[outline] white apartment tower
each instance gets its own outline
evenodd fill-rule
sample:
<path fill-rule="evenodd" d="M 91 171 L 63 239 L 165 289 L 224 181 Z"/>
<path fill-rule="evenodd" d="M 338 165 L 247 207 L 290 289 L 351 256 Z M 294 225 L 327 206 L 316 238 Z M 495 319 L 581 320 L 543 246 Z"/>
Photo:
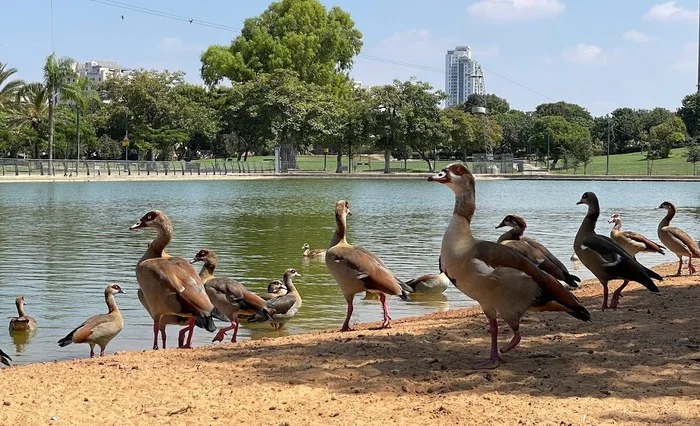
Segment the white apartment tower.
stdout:
<path fill-rule="evenodd" d="M 483 71 L 480 64 L 471 58 L 471 51 L 469 46 L 458 46 L 453 50 L 448 50 L 446 55 L 445 72 L 445 91 L 448 96 L 446 103 L 446 107 L 454 106 L 465 102 L 470 94 L 475 94 L 484 95 L 485 91 Z"/>
<path fill-rule="evenodd" d="M 92 83 L 97 83 L 105 81 L 110 78 L 126 75 L 130 71 L 117 63 L 112 61 L 93 61 L 82 63 L 73 62 L 73 68 L 77 76 L 72 80 L 77 80 L 77 78 L 86 78 Z"/>

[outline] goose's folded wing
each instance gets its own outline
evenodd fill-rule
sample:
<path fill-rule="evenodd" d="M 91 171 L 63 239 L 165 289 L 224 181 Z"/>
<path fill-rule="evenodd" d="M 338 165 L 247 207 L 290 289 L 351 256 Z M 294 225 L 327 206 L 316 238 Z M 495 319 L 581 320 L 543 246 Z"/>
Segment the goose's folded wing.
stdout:
<path fill-rule="evenodd" d="M 543 245 L 534 239 L 525 237 L 521 238 L 521 239 L 544 254 L 547 258 L 559 268 L 563 271 L 568 272 L 567 268 L 563 264 L 559 259 L 555 256 Z"/>
<path fill-rule="evenodd" d="M 580 248 L 583 250 L 590 250 L 599 255 L 602 259 L 602 266 L 607 267 L 613 267 L 624 261 L 634 260 L 629 253 L 613 240 L 607 237 L 596 234 L 584 238 Z"/>
<path fill-rule="evenodd" d="M 275 314 L 285 314 L 293 307 L 297 300 L 295 295 L 285 295 L 280 297 L 267 301 L 267 307 L 273 309 Z"/>
<path fill-rule="evenodd" d="M 85 343 L 99 325 L 109 322 L 114 319 L 108 315 L 102 314 L 88 318 L 85 322 L 75 329 L 73 333 L 73 342 L 78 343 Z"/>
<path fill-rule="evenodd" d="M 664 247 L 657 243 L 649 239 L 645 236 L 641 234 L 631 231 L 625 231 L 621 234 L 631 241 L 635 243 L 642 244 L 644 245 L 646 249 L 656 251 L 654 252 L 659 252 L 663 253 L 663 249 Z"/>
<path fill-rule="evenodd" d="M 353 246 L 353 249 L 357 250 L 362 252 L 371 258 L 375 261 L 381 266 L 388 269 L 386 265 L 381 258 L 380 258 L 375 254 L 368 249 L 362 246 Z"/>
<path fill-rule="evenodd" d="M 663 229 L 668 232 L 675 238 L 678 240 L 690 250 L 694 248 L 697 250 L 697 245 L 693 240 L 686 232 L 679 228 L 668 226 Z"/>
<path fill-rule="evenodd" d="M 214 308 L 209 298 L 206 293 L 202 282 L 196 271 L 188 262 L 182 259 L 172 257 L 167 259 L 152 259 L 142 262 L 141 266 L 150 270 L 159 280 L 164 286 L 177 294 L 178 299 L 189 313 L 200 315 L 211 312 Z"/>
<path fill-rule="evenodd" d="M 400 281 L 384 266 L 383 262 L 378 262 L 378 258 L 366 249 L 357 247 L 339 247 L 337 246 L 328 251 L 335 257 L 334 261 L 345 265 L 355 278 L 362 281 L 367 289 L 379 291 L 390 294 L 398 294 L 401 292 L 400 287 Z"/>

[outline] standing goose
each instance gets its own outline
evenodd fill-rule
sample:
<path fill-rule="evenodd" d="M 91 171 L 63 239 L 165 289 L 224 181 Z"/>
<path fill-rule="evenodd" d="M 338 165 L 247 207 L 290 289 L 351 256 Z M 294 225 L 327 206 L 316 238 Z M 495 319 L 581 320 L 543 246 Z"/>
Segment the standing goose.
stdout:
<path fill-rule="evenodd" d="M 308 243 L 304 243 L 302 247 L 303 252 L 303 256 L 308 257 L 324 257 L 326 252 L 326 250 L 322 249 L 310 249 L 310 247 Z"/>
<path fill-rule="evenodd" d="M 389 327 L 391 319 L 386 301 L 386 294 L 399 296 L 404 300 L 408 300 L 408 294 L 413 290 L 396 277 L 377 256 L 364 247 L 350 245 L 346 240 L 347 216 L 351 214 L 348 202 L 340 199 L 336 204 L 335 210 L 336 224 L 336 230 L 332 237 L 325 258 L 326 265 L 339 286 L 347 302 L 347 316 L 340 331 L 350 331 L 349 323 L 353 310 L 353 299 L 355 294 L 362 292 L 378 293 L 383 308 L 383 322 L 380 328 Z"/>
<path fill-rule="evenodd" d="M 471 230 L 471 222 L 475 209 L 475 178 L 463 164 L 454 163 L 427 180 L 447 185 L 455 194 L 454 213 L 443 237 L 440 260 L 441 270 L 459 290 L 479 303 L 488 319 L 491 338 L 490 360 L 474 368 L 495 368 L 501 363 L 498 346 L 498 314 L 514 331 L 514 338 L 500 350 L 505 353 L 516 347 L 521 339 L 519 324 L 525 312 L 531 309 L 541 311 L 563 311 L 583 321 L 590 321 L 590 314 L 566 288 L 550 275 L 539 269 L 514 249 L 497 243 L 475 239 Z"/>
<path fill-rule="evenodd" d="M 692 264 L 693 257 L 700 257 L 700 250 L 695 242 L 686 232 L 679 228 L 670 226 L 671 221 L 675 215 L 676 209 L 673 203 L 665 200 L 658 208 L 667 210 L 667 214 L 659 223 L 657 231 L 658 236 L 662 243 L 678 256 L 679 260 L 679 264 L 678 269 L 675 275 L 680 276 L 683 263 L 683 257 L 689 257 L 688 265 L 689 276 L 697 272 Z"/>
<path fill-rule="evenodd" d="M 90 358 L 94 358 L 94 345 L 100 346 L 100 356 L 103 356 L 107 345 L 122 329 L 124 324 L 122 316 L 118 308 L 114 298 L 114 294 L 123 294 L 124 292 L 119 285 L 108 285 L 105 290 L 105 299 L 108 309 L 108 313 L 92 316 L 86 320 L 79 326 L 62 339 L 57 342 L 60 347 L 64 347 L 72 343 L 87 343 L 90 347 Z"/>
<path fill-rule="evenodd" d="M 251 315 L 258 313 L 265 318 L 270 318 L 269 312 L 268 314 L 265 300 L 249 290 L 242 284 L 232 279 L 215 277 L 214 273 L 218 260 L 216 255 L 212 250 L 201 249 L 191 262 L 204 262 L 199 275 L 204 283 L 206 293 L 217 309 L 226 316 L 227 320 L 231 322 L 231 326 L 220 329 L 212 341 L 222 341 L 227 331 L 233 330 L 232 343 L 236 342 L 239 325 L 238 317 L 242 314 Z"/>
<path fill-rule="evenodd" d="M 287 293 L 279 297 L 273 298 L 267 301 L 267 306 L 272 316 L 271 323 L 275 330 L 280 331 L 290 319 L 295 316 L 302 305 L 302 299 L 300 294 L 293 283 L 292 279 L 297 276 L 301 276 L 294 268 L 288 268 L 283 275 L 283 285 L 287 289 Z M 248 318 L 248 322 L 259 322 L 263 320 L 259 313 Z"/>
<path fill-rule="evenodd" d="M 508 225 L 511 229 L 500 236 L 497 242 L 513 248 L 519 252 L 531 261 L 541 269 L 561 281 L 567 283 L 570 287 L 577 288 L 581 278 L 571 274 L 561 261 L 552 254 L 545 246 L 533 239 L 522 236 L 527 227 L 525 219 L 517 215 L 507 215 L 496 228 L 497 229 Z"/>
<path fill-rule="evenodd" d="M 443 272 L 439 274 L 427 274 L 406 282 L 407 286 L 411 287 L 413 292 L 426 293 L 441 293 L 445 291 L 449 284 L 449 280 Z"/>
<path fill-rule="evenodd" d="M 595 232 L 595 226 L 600 214 L 599 202 L 596 195 L 591 192 L 585 192 L 577 204 L 584 204 L 588 206 L 588 211 L 576 235 L 574 242 L 574 249 L 583 264 L 593 273 L 603 286 L 603 302 L 602 309 L 608 309 L 608 281 L 619 279 L 624 280 L 623 284 L 614 292 L 610 307 L 614 309 L 618 306 L 622 291 L 630 281 L 638 282 L 654 293 L 658 293 L 659 289 L 651 279 L 662 280 L 662 277 L 655 272 L 643 266 L 621 246 L 611 239 Z"/>
<path fill-rule="evenodd" d="M 664 255 L 664 247 L 659 244 L 652 241 L 643 235 L 632 231 L 621 231 L 622 221 L 622 216 L 618 213 L 613 213 L 607 223 L 614 224 L 609 236 L 635 258 L 639 252 L 658 253 Z"/>
<path fill-rule="evenodd" d="M 150 243 L 146 252 L 137 263 L 136 274 L 140 289 L 138 297 L 154 321 L 153 329 L 154 335 L 153 349 L 158 349 L 158 333 L 161 333 L 164 349 L 166 339 L 165 328 L 166 324 L 183 324 L 187 327 L 181 330 L 179 336 L 179 348 L 190 348 L 195 325 L 211 332 L 217 331 L 212 316 L 225 320 L 223 316 L 214 306 L 205 292 L 202 281 L 193 266 L 185 259 L 170 256 L 165 253 L 165 248 L 172 238 L 172 223 L 163 212 L 156 210 L 147 213 L 129 229 L 134 230 L 151 228 L 157 231 L 157 237 Z M 186 344 L 184 341 L 186 332 L 190 332 Z"/>
<path fill-rule="evenodd" d="M 7 365 L 5 366 L 10 366 L 10 362 L 12 361 L 11 357 L 1 350 L 0 351 L 0 363 Z"/>
<path fill-rule="evenodd" d="M 19 296 L 15 300 L 18 316 L 10 319 L 10 333 L 17 332 L 31 332 L 36 330 L 37 324 L 34 318 L 27 316 L 24 310 L 25 300 L 23 296 Z"/>

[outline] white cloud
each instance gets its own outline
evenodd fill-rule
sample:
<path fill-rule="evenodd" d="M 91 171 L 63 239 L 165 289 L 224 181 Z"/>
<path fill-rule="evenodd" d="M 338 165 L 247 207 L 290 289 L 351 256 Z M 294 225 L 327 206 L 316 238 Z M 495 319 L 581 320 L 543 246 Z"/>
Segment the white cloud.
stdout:
<path fill-rule="evenodd" d="M 168 52 L 180 53 L 193 52 L 200 52 L 203 50 L 203 46 L 185 44 L 177 37 L 166 37 L 158 43 L 158 48 L 163 51 Z"/>
<path fill-rule="evenodd" d="M 676 71 L 685 74 L 695 74 L 698 70 L 697 58 L 698 46 L 697 42 L 689 42 L 684 44 L 676 59 L 671 66 Z"/>
<path fill-rule="evenodd" d="M 653 36 L 643 33 L 635 29 L 633 29 L 628 31 L 623 34 L 622 38 L 627 41 L 641 43 L 649 42 L 655 39 Z"/>
<path fill-rule="evenodd" d="M 507 21 L 526 20 L 553 17 L 559 15 L 564 11 L 565 7 L 561 0 L 480 0 L 468 7 L 469 13 L 475 16 L 481 17 L 493 20 Z"/>
<path fill-rule="evenodd" d="M 603 49 L 595 45 L 580 43 L 575 46 L 565 48 L 561 55 L 563 60 L 567 62 L 583 64 L 589 64 L 604 63 L 608 61 L 608 53 L 603 51 Z"/>
<path fill-rule="evenodd" d="M 694 20 L 698 18 L 698 10 L 693 10 L 685 9 L 676 5 L 677 1 L 667 1 L 669 2 L 654 5 L 644 16 L 645 19 L 654 20 L 666 21 L 689 20 Z"/>

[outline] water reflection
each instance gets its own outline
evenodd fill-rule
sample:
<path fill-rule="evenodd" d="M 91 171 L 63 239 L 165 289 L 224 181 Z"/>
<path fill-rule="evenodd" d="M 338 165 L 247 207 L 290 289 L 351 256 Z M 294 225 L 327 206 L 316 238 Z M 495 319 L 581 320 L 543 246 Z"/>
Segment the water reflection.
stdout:
<path fill-rule="evenodd" d="M 406 280 L 437 271 L 440 242 L 452 212 L 453 194 L 449 189 L 420 180 L 301 180 L 138 182 L 48 184 L 38 183 L 0 185 L 0 319 L 15 316 L 14 297 L 23 293 L 32 306 L 30 313 L 41 326 L 36 334 L 10 354 L 18 364 L 86 356 L 78 344 L 59 349 L 55 343 L 88 316 L 106 312 L 102 295 L 107 283 L 119 284 L 128 294 L 117 300 L 127 325 L 110 345 L 108 351 L 150 349 L 152 341 L 151 319 L 137 300 L 134 267 L 154 234 L 129 232 L 128 227 L 154 207 L 165 211 L 174 223 L 174 238 L 167 253 L 191 259 L 203 246 L 218 252 L 220 263 L 216 274 L 237 279 L 256 292 L 265 292 L 269 281 L 281 278 L 285 268 L 295 268 L 303 275 L 294 281 L 303 298 L 303 306 L 280 335 L 267 324 L 241 325 L 239 340 L 265 338 L 341 326 L 347 304 L 322 260 L 302 256 L 300 247 L 306 242 L 313 248 L 326 248 L 335 227 L 333 205 L 340 198 L 351 201 L 353 216 L 349 219 L 348 242 L 365 246 L 382 258 L 399 278 Z M 598 193 L 604 218 L 617 211 L 625 217 L 625 228 L 655 238 L 657 224 L 665 213 L 655 208 L 668 197 L 679 208 L 674 224 L 697 236 L 700 199 L 700 183 L 682 182 L 477 181 L 477 208 L 472 229 L 477 238 L 495 240 L 501 233 L 493 227 L 507 214 L 516 213 L 528 220 L 527 234 L 542 242 L 583 280 L 592 276 L 583 266 L 574 267 L 570 260 L 573 238 L 586 210 L 575 204 L 585 190 Z M 392 296 L 387 298 L 393 319 L 471 305 L 471 301 L 451 286 L 442 294 L 435 296 L 414 295 L 409 303 Z M 353 322 L 381 321 L 380 301 L 356 296 Z M 646 265 L 674 261 L 674 257 L 642 253 L 637 258 Z M 193 344 L 209 344 L 214 335 L 197 328 Z M 0 348 L 7 349 L 13 339 L 0 336 Z M 601 221 L 597 232 L 608 235 L 610 227 Z"/>
<path fill-rule="evenodd" d="M 37 331 L 36 329 L 29 331 L 10 331 L 10 336 L 18 354 L 23 353 L 30 342 L 35 335 Z"/>

